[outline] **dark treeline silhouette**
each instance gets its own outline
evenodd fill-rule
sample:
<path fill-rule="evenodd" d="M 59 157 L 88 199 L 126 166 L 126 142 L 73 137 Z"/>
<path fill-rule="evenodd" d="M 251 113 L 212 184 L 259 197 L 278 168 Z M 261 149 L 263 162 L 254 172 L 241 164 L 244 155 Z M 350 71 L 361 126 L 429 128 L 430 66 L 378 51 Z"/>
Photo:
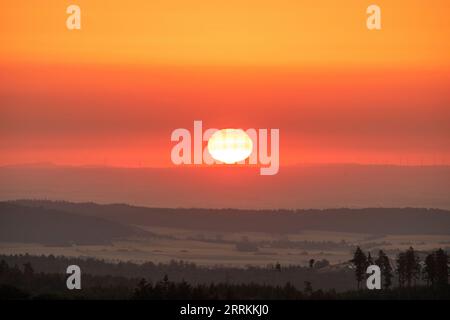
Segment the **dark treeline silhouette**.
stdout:
<path fill-rule="evenodd" d="M 39 300 L 46 299 L 119 299 L 126 300 L 130 299 L 141 300 L 145 299 L 154 300 L 169 299 L 173 300 L 198 299 L 268 299 L 275 300 L 282 299 L 286 300 L 333 299 L 450 299 L 450 290 L 449 286 L 434 289 L 430 287 L 400 288 L 388 290 L 367 290 L 349 291 L 338 293 L 334 290 L 314 290 L 311 282 L 305 281 L 303 289 L 296 288 L 288 282 L 282 286 L 273 286 L 265 284 L 250 283 L 244 284 L 214 283 L 193 285 L 186 281 L 176 282 L 170 281 L 167 275 L 154 283 L 145 279 L 104 276 L 83 275 L 82 290 L 76 290 L 70 291 L 65 288 L 65 276 L 61 274 L 36 273 L 30 264 L 26 264 L 21 267 L 16 265 L 11 267 L 3 261 L 0 264 L 0 300 L 13 299 L 35 299 Z"/>
<path fill-rule="evenodd" d="M 314 261 L 313 267 L 296 265 L 279 265 L 275 262 L 264 267 L 249 266 L 241 268 L 216 265 L 212 267 L 201 266 L 191 262 L 173 260 L 168 263 L 159 263 L 147 262 L 140 264 L 129 262 L 122 262 L 113 263 L 91 258 L 80 258 L 57 256 L 36 256 L 24 254 L 26 255 L 0 255 L 0 261 L 4 260 L 11 266 L 18 265 L 20 267 L 29 262 L 37 273 L 55 273 L 64 274 L 68 265 L 77 264 L 85 274 L 132 278 L 144 278 L 154 282 L 163 278 L 167 273 L 172 281 L 180 282 L 186 279 L 193 285 L 215 283 L 244 284 L 252 282 L 276 286 L 282 286 L 288 282 L 298 288 L 303 288 L 305 281 L 310 281 L 317 287 L 325 290 L 332 289 L 339 291 L 344 291 L 352 288 L 352 271 L 345 265 L 339 268 L 327 269 L 330 263 L 325 259 Z"/>
<path fill-rule="evenodd" d="M 333 299 L 337 297 L 334 289 L 326 292 L 319 290 L 314 291 L 310 286 L 304 291 L 298 289 L 288 282 L 282 286 L 274 286 L 252 283 L 245 284 L 213 283 L 192 285 L 186 281 L 176 282 L 170 281 L 167 275 L 154 283 L 145 279 L 104 276 L 83 275 L 82 290 L 68 291 L 65 286 L 65 276 L 61 274 L 36 273 L 28 262 L 21 267 L 16 265 L 11 267 L 5 262 L 0 261 L 0 300 L 9 299 L 135 299 L 150 299 L 154 300 L 167 299 Z"/>
<path fill-rule="evenodd" d="M 337 294 L 333 289 L 326 292 L 319 290 L 314 291 L 311 287 L 306 287 L 303 291 L 298 289 L 288 282 L 283 286 L 272 286 L 254 283 L 242 284 L 231 284 L 223 283 L 191 286 L 186 280 L 179 283 L 171 282 L 166 275 L 161 282 L 159 281 L 154 284 L 147 282 L 144 278 L 140 281 L 133 294 L 131 299 L 142 300 L 148 299 L 152 300 L 167 299 L 171 300 L 192 299 L 236 300 L 249 299 L 291 300 L 298 299 L 337 299 Z"/>
<path fill-rule="evenodd" d="M 80 291 L 68 291 L 66 285 L 66 275 L 63 273 L 50 273 L 36 272 L 33 268 L 32 264 L 26 263 L 20 266 L 16 264 L 12 266 L 8 265 L 4 260 L 0 260 L 0 300 L 9 299 L 63 299 L 70 298 L 81 299 L 85 298 L 94 299 L 129 299 L 138 280 L 123 277 L 105 276 L 93 276 L 89 274 L 83 274 L 82 279 L 84 285 Z"/>
<path fill-rule="evenodd" d="M 361 290 L 366 287 L 359 285 L 359 289 L 338 292 L 334 289 L 324 289 L 313 280 L 319 275 L 329 280 L 341 277 L 341 273 L 324 271 L 324 269 L 315 269 L 318 262 L 312 261 L 304 269 L 309 270 L 310 277 L 299 286 L 292 283 L 299 279 L 295 272 L 303 269 L 283 266 L 277 262 L 274 267 L 268 268 L 264 271 L 278 279 L 281 284 L 271 284 L 251 276 L 257 269 L 242 270 L 247 277 L 247 282 L 223 280 L 194 283 L 187 272 L 181 280 L 172 280 L 172 274 L 176 274 L 175 270 L 190 264 L 178 263 L 167 264 L 163 269 L 166 273 L 161 276 L 141 276 L 135 273 L 134 277 L 108 274 L 108 270 L 118 266 L 93 259 L 89 262 L 99 268 L 98 274 L 87 273 L 81 260 L 51 256 L 47 257 L 19 256 L 0 256 L 0 299 L 163 299 L 406 299 L 450 299 L 450 287 L 448 283 L 448 255 L 440 249 L 426 255 L 426 261 L 422 264 L 416 252 L 412 248 L 399 254 L 396 261 L 397 266 L 394 272 L 398 274 L 400 286 L 394 288 L 392 280 L 394 273 L 388 258 L 381 250 L 375 260 L 357 247 L 353 261 L 357 280 L 361 284 L 366 275 L 361 271 L 372 262 L 378 264 L 383 271 L 390 270 L 383 275 L 383 290 Z M 82 266 L 82 290 L 67 290 L 65 269 L 68 263 L 79 262 Z M 42 265 L 46 260 L 49 265 L 56 264 L 59 271 L 45 272 L 35 269 L 33 263 L 38 262 Z M 129 263 L 119 268 L 131 267 L 135 271 L 142 267 Z M 419 278 L 425 279 L 428 285 L 422 285 L 417 282 Z M 209 270 L 194 266 L 203 272 Z M 289 280 L 284 282 L 286 273 Z M 153 265 L 156 269 L 159 265 Z M 352 279 L 346 279 L 350 283 Z"/>
<path fill-rule="evenodd" d="M 377 259 L 373 260 L 370 253 L 366 254 L 362 251 L 360 247 L 356 247 L 353 258 L 350 262 L 354 265 L 354 272 L 357 284 L 357 288 L 361 289 L 361 284 L 367 277 L 366 270 L 369 265 L 377 264 L 381 269 L 382 285 L 383 289 L 388 289 L 393 285 L 392 280 L 394 277 L 394 269 L 398 280 L 398 288 L 408 288 L 415 287 L 420 282 L 426 281 L 427 285 L 433 288 L 448 288 L 449 266 L 448 267 L 449 260 L 448 255 L 444 250 L 440 249 L 427 254 L 423 262 L 421 260 L 418 253 L 411 246 L 407 251 L 399 252 L 395 261 L 395 270 L 387 255 L 381 250 L 379 250 Z"/>

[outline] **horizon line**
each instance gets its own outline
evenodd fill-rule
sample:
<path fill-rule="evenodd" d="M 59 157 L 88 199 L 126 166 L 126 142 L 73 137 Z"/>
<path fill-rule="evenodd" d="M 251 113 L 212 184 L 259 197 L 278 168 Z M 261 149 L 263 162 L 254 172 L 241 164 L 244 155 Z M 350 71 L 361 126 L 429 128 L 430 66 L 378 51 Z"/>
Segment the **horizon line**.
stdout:
<path fill-rule="evenodd" d="M 92 168 L 125 169 L 179 169 L 181 166 L 171 164 L 164 166 L 134 165 L 121 165 L 92 163 L 90 164 L 81 164 L 59 163 L 48 161 L 29 162 L 7 163 L 0 164 L 0 168 L 17 167 L 54 167 L 77 168 L 84 168 L 88 169 Z M 444 163 L 430 164 L 428 163 L 418 164 L 379 162 L 370 163 L 364 162 L 299 162 L 299 163 L 284 165 L 280 165 L 280 167 L 288 168 L 292 168 L 304 166 L 366 166 L 405 167 L 450 167 L 450 163 Z M 235 167 L 246 168 L 260 168 L 262 165 L 236 164 L 221 164 L 209 165 L 203 164 L 201 165 L 186 165 L 182 166 L 183 169 L 202 168 L 231 168 Z"/>
<path fill-rule="evenodd" d="M 100 206 L 125 206 L 137 208 L 151 209 L 188 210 L 205 210 L 222 211 L 226 210 L 247 211 L 270 211 L 274 212 L 279 211 L 287 211 L 291 212 L 302 211 L 319 211 L 342 210 L 344 209 L 351 210 L 383 209 L 386 210 L 392 209 L 399 210 L 416 209 L 429 211 L 432 210 L 444 211 L 450 213 L 450 209 L 435 207 L 421 207 L 405 206 L 397 207 L 367 206 L 327 207 L 317 208 L 319 207 L 299 208 L 249 208 L 227 207 L 182 207 L 184 206 L 173 207 L 151 206 L 143 204 L 120 202 L 106 202 L 84 201 L 74 201 L 58 199 L 42 198 L 18 198 L 14 199 L 0 199 L 0 204 L 5 203 L 9 203 L 23 205 L 19 202 L 29 201 L 30 202 L 39 202 L 62 203 L 78 205 L 92 204 Z"/>

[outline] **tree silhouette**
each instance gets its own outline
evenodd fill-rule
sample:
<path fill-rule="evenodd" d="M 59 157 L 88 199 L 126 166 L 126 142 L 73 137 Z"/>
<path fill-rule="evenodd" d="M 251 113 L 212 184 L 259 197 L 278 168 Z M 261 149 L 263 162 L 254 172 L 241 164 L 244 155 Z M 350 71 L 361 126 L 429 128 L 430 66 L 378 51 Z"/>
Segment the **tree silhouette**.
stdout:
<path fill-rule="evenodd" d="M 371 256 L 371 254 L 372 253 L 368 252 L 367 261 L 367 266 L 375 264 L 374 263 L 374 262 Z"/>
<path fill-rule="evenodd" d="M 321 259 L 323 260 L 316 261 L 314 265 L 315 268 L 318 269 L 324 268 L 330 265 L 330 262 L 326 259 Z"/>
<path fill-rule="evenodd" d="M 151 283 L 148 283 L 145 279 L 141 279 L 138 284 L 134 291 L 133 298 L 134 299 L 138 300 L 145 299 L 149 297 L 152 290 L 153 289 Z"/>
<path fill-rule="evenodd" d="M 425 266 L 423 272 L 423 276 L 426 281 L 427 281 L 427 285 L 429 285 L 434 286 L 436 281 L 436 264 L 435 257 L 434 253 L 431 253 L 426 256 L 425 261 Z"/>
<path fill-rule="evenodd" d="M 397 256 L 396 262 L 397 266 L 396 271 L 398 275 L 398 285 L 399 287 L 403 287 L 405 283 L 406 275 L 406 255 L 404 252 L 400 252 Z"/>
<path fill-rule="evenodd" d="M 435 261 L 435 265 L 436 271 L 435 269 L 436 282 L 437 286 L 442 287 L 448 286 L 449 268 L 448 266 L 449 260 L 447 253 L 443 250 L 439 249 L 434 253 Z"/>
<path fill-rule="evenodd" d="M 408 287 L 411 287 L 413 283 L 415 284 L 420 274 L 420 266 L 419 262 L 420 262 L 419 258 L 411 246 L 406 252 L 402 252 L 398 254 L 397 261 L 397 270 L 399 277 L 399 286 L 402 287 L 406 283 Z"/>
<path fill-rule="evenodd" d="M 359 245 L 355 251 L 353 259 L 350 262 L 354 264 L 355 268 L 355 275 L 357 283 L 357 288 L 360 289 L 361 282 L 365 279 L 367 264 L 367 258 L 363 251 L 359 248 Z"/>
<path fill-rule="evenodd" d="M 281 265 L 278 261 L 275 266 L 276 271 L 282 272 L 281 271 Z"/>
<path fill-rule="evenodd" d="M 32 276 L 34 273 L 34 271 L 31 265 L 32 264 L 28 262 L 28 263 L 23 264 L 24 268 L 24 275 L 28 277 Z"/>
<path fill-rule="evenodd" d="M 449 269 L 448 265 L 449 261 L 448 254 L 441 248 L 427 255 L 425 261 L 425 266 L 423 272 L 423 277 L 427 282 L 428 285 L 434 287 L 444 288 L 448 286 Z"/>
<path fill-rule="evenodd" d="M 378 257 L 374 263 L 380 267 L 381 275 L 383 279 L 383 284 L 382 284 L 384 289 L 389 289 L 389 288 L 392 284 L 392 277 L 393 279 L 392 269 L 388 256 L 381 250 L 379 250 Z"/>
<path fill-rule="evenodd" d="M 304 293 L 307 295 L 311 295 L 313 292 L 312 283 L 309 281 L 305 281 L 304 284 L 305 285 L 304 289 Z"/>

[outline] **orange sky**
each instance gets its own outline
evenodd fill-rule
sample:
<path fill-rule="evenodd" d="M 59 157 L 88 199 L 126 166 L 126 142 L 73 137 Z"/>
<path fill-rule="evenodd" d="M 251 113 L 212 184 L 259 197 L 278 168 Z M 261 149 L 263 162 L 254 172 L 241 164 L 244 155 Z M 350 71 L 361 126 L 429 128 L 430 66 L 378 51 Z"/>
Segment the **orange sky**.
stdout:
<path fill-rule="evenodd" d="M 122 166 L 170 166 L 171 130 L 181 127 L 191 128 L 194 120 L 203 120 L 205 127 L 280 128 L 281 144 L 280 165 L 310 162 L 345 162 L 413 164 L 450 164 L 450 24 L 446 16 L 450 8 L 449 1 L 375 1 L 382 9 L 382 31 L 370 31 L 365 28 L 366 8 L 372 1 L 351 0 L 345 1 L 203 1 L 95 1 L 13 0 L 1 2 L 0 19 L 0 164 L 47 161 L 64 164 L 104 164 Z M 66 7 L 73 2 L 81 7 L 82 31 L 68 31 L 65 25 Z"/>

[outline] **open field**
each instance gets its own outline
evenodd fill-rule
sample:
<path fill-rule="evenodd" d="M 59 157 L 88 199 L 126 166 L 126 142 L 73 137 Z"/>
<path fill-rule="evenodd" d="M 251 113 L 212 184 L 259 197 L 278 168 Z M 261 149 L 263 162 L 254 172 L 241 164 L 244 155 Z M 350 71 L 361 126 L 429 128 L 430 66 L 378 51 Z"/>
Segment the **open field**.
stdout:
<path fill-rule="evenodd" d="M 377 235 L 320 231 L 309 230 L 293 234 L 274 234 L 255 232 L 217 232 L 159 227 L 142 227 L 145 231 L 149 231 L 155 236 L 148 238 L 131 238 L 114 241 L 110 244 L 100 245 L 70 245 L 60 246 L 31 243 L 0 243 L 0 253 L 4 254 L 57 255 L 76 257 L 93 257 L 110 261 L 130 261 L 138 263 L 149 261 L 165 263 L 174 260 L 184 260 L 207 266 L 221 265 L 240 267 L 251 265 L 264 266 L 279 262 L 283 265 L 307 265 L 310 259 L 320 260 L 325 259 L 332 264 L 344 263 L 350 259 L 355 246 L 360 246 L 375 255 L 378 249 L 384 249 L 393 259 L 398 250 L 403 250 L 411 246 L 420 251 L 425 251 L 437 248 L 450 248 L 450 235 Z M 249 246 L 238 247 L 243 243 Z"/>

